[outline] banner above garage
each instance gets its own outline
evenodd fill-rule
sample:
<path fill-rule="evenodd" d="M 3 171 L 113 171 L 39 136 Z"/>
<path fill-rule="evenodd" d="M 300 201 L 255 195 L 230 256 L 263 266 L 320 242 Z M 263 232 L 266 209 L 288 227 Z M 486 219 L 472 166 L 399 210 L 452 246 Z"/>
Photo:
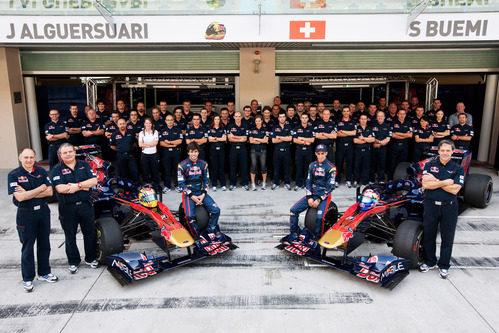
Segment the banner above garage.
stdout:
<path fill-rule="evenodd" d="M 262 15 L 229 15 L 213 16 L 209 15 L 191 16 L 119 16 L 106 19 L 101 16 L 3 16 L 0 25 L 0 43 L 6 44 L 15 43 L 82 43 L 177 43 L 258 42 L 311 42 L 392 42 L 479 41 L 499 41 L 499 12 L 494 12 L 478 13 L 422 14 L 411 22 L 406 14 L 352 15 Z"/>

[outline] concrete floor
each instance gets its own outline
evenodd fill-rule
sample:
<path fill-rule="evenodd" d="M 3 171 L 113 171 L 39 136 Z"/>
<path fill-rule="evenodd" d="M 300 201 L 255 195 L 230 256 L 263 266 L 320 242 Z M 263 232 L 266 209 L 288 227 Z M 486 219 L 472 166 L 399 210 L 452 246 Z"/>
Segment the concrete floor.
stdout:
<path fill-rule="evenodd" d="M 2 278 L 0 282 L 0 332 L 115 332 L 119 330 L 148 332 L 165 331 L 198 332 L 302 332 L 307 331 L 326 332 L 342 330 L 356 331 L 411 332 L 441 331 L 458 332 L 494 332 L 499 331 L 499 204 L 498 193 L 487 209 L 468 209 L 459 217 L 450 278 L 446 280 L 439 279 L 437 270 L 424 274 L 414 271 L 392 291 L 342 272 L 318 265 L 274 248 L 289 229 L 289 207 L 305 193 L 284 190 L 247 192 L 239 188 L 232 192 L 209 192 L 222 208 L 220 225 L 240 248 L 235 251 L 141 281 L 122 288 L 103 266 L 95 270 L 82 266 L 76 275 L 69 274 L 63 246 L 64 235 L 59 224 L 56 204 L 50 204 L 52 214 L 51 257 L 52 271 L 61 279 L 56 285 L 35 281 L 35 291 L 29 294 L 23 291 L 20 270 L 20 244 L 15 226 L 15 207 L 5 194 L 0 200 L 4 212 L 0 220 L 0 271 Z M 333 192 L 333 199 L 342 211 L 353 203 L 355 190 L 342 186 Z M 366 243 L 353 254 L 390 254 L 390 248 L 381 244 Z M 164 196 L 164 202 L 173 209 L 179 206 L 180 196 L 177 192 Z M 152 242 L 135 242 L 130 250 L 158 251 Z M 493 170 L 473 168 L 472 172 L 487 173 L 494 177 L 495 188 L 499 190 L 499 179 Z M 6 190 L 7 170 L 0 170 L 0 186 Z M 83 246 L 79 233 L 80 251 Z"/>

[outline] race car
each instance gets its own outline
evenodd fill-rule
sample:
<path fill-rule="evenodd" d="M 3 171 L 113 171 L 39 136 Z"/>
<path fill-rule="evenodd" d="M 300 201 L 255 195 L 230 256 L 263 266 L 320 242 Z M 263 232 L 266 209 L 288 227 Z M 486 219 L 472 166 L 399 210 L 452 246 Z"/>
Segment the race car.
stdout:
<path fill-rule="evenodd" d="M 97 234 L 97 259 L 100 263 L 107 264 L 109 272 L 123 285 L 152 276 L 165 271 L 238 248 L 227 235 L 215 237 L 214 233 L 207 232 L 208 214 L 203 206 L 196 206 L 197 222 L 202 232 L 199 239 L 195 240 L 186 228 L 187 222 L 185 218 L 179 222 L 175 216 L 161 200 L 151 185 L 140 185 L 123 178 L 109 177 L 110 164 L 97 156 L 99 150 L 94 145 L 77 147 L 77 155 L 89 162 L 98 179 L 98 186 L 92 190 L 90 196 L 95 211 Z M 129 245 L 132 239 L 152 239 L 166 254 L 159 256 L 143 253 L 123 252 L 125 245 Z M 187 255 L 174 258 L 178 248 L 187 250 Z"/>
<path fill-rule="evenodd" d="M 423 167 L 430 159 L 435 158 L 437 148 L 433 147 L 427 153 L 428 158 L 417 163 L 401 163 L 396 169 L 393 182 L 366 186 L 363 190 L 357 189 L 356 202 L 340 215 L 335 204 L 325 215 L 325 232 L 316 243 L 308 230 L 315 230 L 315 209 L 309 209 L 305 218 L 305 226 L 299 237 L 289 235 L 281 239 L 281 243 L 278 248 L 342 270 L 387 288 L 392 289 L 406 277 L 410 268 L 415 268 L 422 264 L 422 227 L 424 191 L 421 180 Z M 471 159 L 471 151 L 455 150 L 452 158 L 463 166 L 465 173 L 465 184 L 458 196 L 463 208 L 469 205 L 481 208 L 486 207 L 490 201 L 493 193 L 492 180 L 490 176 L 479 174 L 469 174 L 469 166 Z M 367 239 L 385 243 L 392 248 L 393 256 L 348 257 L 348 254 L 360 246 Z M 327 251 L 338 251 L 343 253 L 339 256 L 327 257 Z"/>

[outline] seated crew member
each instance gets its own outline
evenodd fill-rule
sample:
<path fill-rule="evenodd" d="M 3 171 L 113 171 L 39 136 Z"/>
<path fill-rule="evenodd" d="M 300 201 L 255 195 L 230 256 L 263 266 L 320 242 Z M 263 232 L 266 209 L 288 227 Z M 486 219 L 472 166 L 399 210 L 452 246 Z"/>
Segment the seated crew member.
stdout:
<path fill-rule="evenodd" d="M 218 227 L 218 221 L 220 214 L 220 209 L 213 199 L 207 193 L 209 182 L 208 166 L 207 162 L 198 159 L 199 153 L 199 145 L 195 142 L 190 142 L 187 147 L 188 158 L 179 163 L 177 175 L 179 185 L 182 189 L 182 200 L 186 217 L 189 227 L 191 233 L 195 239 L 199 238 L 200 232 L 196 219 L 195 208 L 196 205 L 204 205 L 209 215 L 209 221 L 207 229 L 208 233 L 216 233 L 216 240 L 222 240 L 223 236 Z"/>
<path fill-rule="evenodd" d="M 317 208 L 316 229 L 313 231 L 316 239 L 320 238 L 323 232 L 323 219 L 328 207 L 330 200 L 330 196 L 335 186 L 336 168 L 327 158 L 327 149 L 324 144 L 319 144 L 315 150 L 317 160 L 310 164 L 306 184 L 306 195 L 291 207 L 290 212 L 290 232 L 296 236 L 300 233 L 300 229 L 298 223 L 299 214 L 304 211 L 309 207 L 313 208 Z"/>

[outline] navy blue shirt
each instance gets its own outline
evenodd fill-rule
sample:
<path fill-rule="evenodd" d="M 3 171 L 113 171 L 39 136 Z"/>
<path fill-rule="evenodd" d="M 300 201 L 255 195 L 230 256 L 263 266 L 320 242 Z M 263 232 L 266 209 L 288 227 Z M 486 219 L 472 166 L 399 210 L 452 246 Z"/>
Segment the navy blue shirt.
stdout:
<path fill-rule="evenodd" d="M 325 200 L 329 194 L 333 191 L 335 182 L 336 173 L 336 169 L 335 165 L 326 159 L 324 162 L 320 163 L 317 161 L 312 162 L 309 166 L 308 175 L 306 181 L 306 194 L 308 198 L 318 199 Z"/>
<path fill-rule="evenodd" d="M 237 126 L 234 122 L 229 124 L 226 128 L 226 132 L 227 134 L 231 134 L 235 136 L 248 136 L 248 129 L 242 121 L 241 122 L 241 126 Z M 237 142 L 230 142 L 231 145 L 240 146 L 245 143 Z"/>
<path fill-rule="evenodd" d="M 178 122 L 175 118 L 174 121 L 174 125 L 178 127 L 183 131 L 185 131 L 187 127 L 187 123 L 185 119 L 183 118 L 179 121 Z"/>
<path fill-rule="evenodd" d="M 271 133 L 271 138 L 277 138 L 277 136 L 281 137 L 292 136 L 292 130 L 290 126 L 286 124 L 282 128 L 278 123 L 273 129 Z M 275 150 L 276 149 L 286 149 L 290 147 L 291 142 L 281 142 L 279 143 L 274 143 Z"/>
<path fill-rule="evenodd" d="M 222 136 L 226 134 L 225 126 L 221 124 L 219 128 L 211 127 L 208 131 L 208 136 L 211 137 L 219 139 L 223 137 Z M 217 141 L 215 142 L 210 142 L 210 147 L 214 147 L 216 150 L 220 150 L 224 148 L 225 144 L 225 141 Z"/>
<path fill-rule="evenodd" d="M 133 146 L 136 141 L 135 133 L 131 131 L 126 130 L 124 135 L 118 130 L 111 135 L 110 140 L 110 146 L 116 146 L 116 151 L 119 153 L 128 153 L 133 152 L 134 148 L 134 146 Z"/>
<path fill-rule="evenodd" d="M 327 122 L 321 119 L 317 124 L 314 129 L 315 134 L 316 133 L 323 133 L 330 134 L 334 131 L 336 131 L 336 127 L 334 122 L 331 119 Z M 323 144 L 327 145 L 332 144 L 333 140 L 334 139 L 316 139 L 317 144 Z"/>
<path fill-rule="evenodd" d="M 119 129 L 117 124 L 113 122 L 110 123 L 110 124 L 106 126 L 105 131 L 105 132 L 113 134 L 114 133 L 118 131 Z"/>
<path fill-rule="evenodd" d="M 421 128 L 423 127 L 419 126 L 414 130 L 414 138 L 416 135 L 421 139 L 426 139 L 433 135 L 433 131 L 432 131 L 431 127 L 427 126 L 426 128 Z M 415 145 L 416 147 L 423 148 L 430 146 L 433 143 L 425 142 L 416 142 Z"/>
<path fill-rule="evenodd" d="M 371 127 L 369 126 L 364 127 L 366 128 L 361 128 L 363 127 L 359 125 L 357 128 L 355 138 L 364 137 L 366 138 L 370 136 L 373 136 L 373 132 Z M 366 148 L 370 148 L 371 144 L 372 143 L 365 143 L 359 144 L 355 144 L 355 147 L 358 148 L 364 149 Z"/>
<path fill-rule="evenodd" d="M 101 112 L 97 110 L 96 111 L 96 118 L 100 120 L 101 124 L 102 122 L 103 124 L 111 119 L 111 115 L 106 111 Z"/>
<path fill-rule="evenodd" d="M 450 131 L 451 137 L 452 135 L 461 136 L 469 136 L 473 137 L 474 135 L 473 127 L 467 124 L 463 125 L 457 124 L 453 126 L 452 127 Z M 470 145 L 471 141 L 457 140 L 454 141 L 456 148 L 461 149 L 468 150 Z"/>
<path fill-rule="evenodd" d="M 371 115 L 368 111 L 366 114 L 368 119 L 367 124 L 367 125 L 371 127 L 375 125 L 377 122 L 376 116 L 377 112 L 376 111 L 374 115 Z"/>
<path fill-rule="evenodd" d="M 464 169 L 459 165 L 451 160 L 445 165 L 442 164 L 438 156 L 436 156 L 425 164 L 422 175 L 431 174 L 440 180 L 453 179 L 455 184 L 460 184 L 458 185 L 464 186 Z M 455 195 L 445 191 L 441 188 L 431 190 L 425 189 L 425 198 L 430 200 L 441 201 L 449 201 L 457 199 L 457 194 Z"/>
<path fill-rule="evenodd" d="M 299 138 L 297 137 L 308 138 L 314 138 L 315 136 L 313 129 L 313 127 L 309 125 L 306 126 L 308 127 L 303 127 L 300 123 L 300 125 L 293 129 L 292 134 L 293 138 Z M 297 143 L 295 144 L 301 148 L 307 149 L 311 149 L 311 145 L 307 145 L 302 143 Z"/>
<path fill-rule="evenodd" d="M 241 122 L 247 129 L 254 127 L 254 119 L 251 115 L 249 118 L 249 119 L 242 117 Z"/>
<path fill-rule="evenodd" d="M 259 129 L 255 127 L 248 132 L 248 137 L 256 138 L 259 139 L 263 139 L 269 135 L 268 130 L 264 127 L 263 126 Z M 261 143 L 257 143 L 259 144 L 251 144 L 251 149 L 257 151 L 261 151 L 266 150 L 267 144 Z"/>
<path fill-rule="evenodd" d="M 200 195 L 208 190 L 209 183 L 208 164 L 204 161 L 199 159 L 195 162 L 192 162 L 188 157 L 187 159 L 178 164 L 178 169 L 177 178 L 179 186 L 180 186 L 185 194 L 190 195 L 192 194 L 197 196 Z"/>
<path fill-rule="evenodd" d="M 126 129 L 135 135 L 135 137 L 138 137 L 138 133 L 143 129 L 143 123 L 142 123 L 138 120 L 135 124 L 130 121 L 127 124 Z"/>
<path fill-rule="evenodd" d="M 431 127 L 434 133 L 435 132 L 445 132 L 446 130 L 450 130 L 450 127 L 447 121 L 443 120 L 440 122 L 439 122 L 435 120 L 435 121 L 431 123 Z"/>
<path fill-rule="evenodd" d="M 73 170 L 64 164 L 64 162 L 60 162 L 52 169 L 51 174 L 52 183 L 56 186 L 58 185 L 72 183 L 78 183 L 96 177 L 88 163 L 77 159 L 76 164 Z M 56 191 L 56 193 L 60 203 L 72 203 L 89 200 L 90 191 L 81 190 L 71 194 L 62 194 Z"/>
<path fill-rule="evenodd" d="M 93 122 L 87 119 L 85 119 L 82 123 L 82 128 L 81 126 L 82 131 L 94 131 L 102 129 L 104 129 L 104 125 L 97 119 Z M 102 139 L 103 135 L 92 135 L 94 136 L 87 137 L 83 137 L 84 139 L 84 143 L 87 144 L 100 144 Z"/>
<path fill-rule="evenodd" d="M 154 120 L 152 117 L 151 119 L 154 126 L 154 129 L 158 131 L 158 134 L 165 126 L 166 128 L 166 124 L 164 120 L 160 117 L 158 120 Z"/>
<path fill-rule="evenodd" d="M 284 122 L 292 128 L 294 128 L 300 125 L 300 121 L 299 117 L 295 116 L 292 118 L 286 117 L 286 122 Z"/>
<path fill-rule="evenodd" d="M 183 136 L 182 132 L 180 128 L 174 125 L 171 129 L 167 127 L 163 128 L 163 129 L 159 134 L 159 141 L 166 141 L 164 140 L 171 141 L 182 140 Z"/>
<path fill-rule="evenodd" d="M 336 125 L 336 126 L 338 133 L 340 130 L 347 131 L 352 131 L 357 129 L 357 127 L 354 120 L 350 119 L 348 120 L 340 119 Z M 353 137 L 355 136 L 348 136 L 344 137 L 339 137 L 337 138 L 337 142 L 342 143 L 353 143 Z"/>
<path fill-rule="evenodd" d="M 200 128 L 196 128 L 193 126 L 188 126 L 186 132 L 186 139 L 200 139 L 207 138 L 208 136 L 206 130 L 203 126 L 198 127 Z M 199 146 L 202 147 L 205 145 L 203 144 Z"/>
<path fill-rule="evenodd" d="M 393 116 L 392 117 L 388 111 L 386 114 L 385 123 L 390 124 L 390 126 L 393 122 L 394 121 L 398 119 L 396 118 L 398 118 L 396 114 Z"/>
<path fill-rule="evenodd" d="M 372 130 L 374 138 L 381 141 L 388 137 L 392 138 L 391 126 L 384 121 L 381 125 L 377 122 L 372 126 Z"/>
<path fill-rule="evenodd" d="M 21 166 L 8 173 L 8 194 L 11 195 L 15 192 L 15 188 L 19 186 L 28 191 L 32 190 L 44 184 L 47 186 L 51 186 L 50 180 L 47 173 L 45 169 L 41 167 L 35 165 L 32 172 L 28 172 Z M 19 203 L 13 195 L 13 202 L 16 206 L 24 208 L 33 208 L 37 206 L 45 204 L 47 201 L 47 197 L 41 198 L 34 198 L 20 202 Z"/>
<path fill-rule="evenodd" d="M 412 132 L 412 129 L 411 124 L 406 118 L 402 124 L 398 119 L 395 119 L 392 123 L 392 134 L 397 133 L 403 133 Z M 395 139 L 394 137 L 393 141 L 396 142 L 401 143 L 405 143 L 409 141 L 409 138 L 401 139 Z"/>
<path fill-rule="evenodd" d="M 65 121 L 65 124 L 67 128 L 80 128 L 81 130 L 81 126 L 83 119 L 78 116 L 77 117 L 73 117 L 71 114 Z"/>
<path fill-rule="evenodd" d="M 59 121 L 55 123 L 51 121 L 45 125 L 45 135 L 51 134 L 53 135 L 62 134 L 68 132 L 68 130 L 65 124 L 66 123 L 60 120 Z M 49 141 L 49 144 L 54 144 L 59 145 L 67 141 L 66 139 L 58 139 L 60 140 L 53 141 Z"/>

